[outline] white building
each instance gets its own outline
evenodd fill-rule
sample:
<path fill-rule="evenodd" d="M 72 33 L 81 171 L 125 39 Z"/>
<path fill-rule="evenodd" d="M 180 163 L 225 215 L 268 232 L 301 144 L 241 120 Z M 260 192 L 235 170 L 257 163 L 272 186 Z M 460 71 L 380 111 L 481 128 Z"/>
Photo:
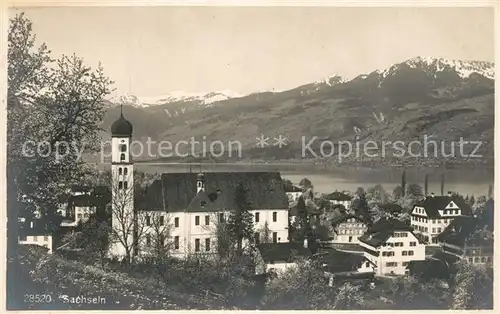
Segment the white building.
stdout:
<path fill-rule="evenodd" d="M 435 196 L 432 194 L 423 201 L 415 205 L 411 213 L 411 224 L 415 231 L 416 232 L 422 234 L 426 242 L 430 242 L 429 245 L 438 245 L 438 241 L 436 237 L 457 217 L 464 216 L 472 216 L 471 208 L 459 198 L 448 193 L 448 196 Z"/>
<path fill-rule="evenodd" d="M 354 215 L 344 215 L 332 220 L 332 224 L 334 228 L 333 243 L 359 243 L 359 237 L 363 235 L 367 230 L 367 225 L 358 217 Z"/>
<path fill-rule="evenodd" d="M 379 219 L 360 239 L 360 244 L 364 250 L 364 254 L 375 266 L 375 271 L 377 275 L 403 275 L 407 272 L 407 267 L 410 261 L 421 261 L 425 260 L 425 245 L 418 240 L 411 227 L 398 220 L 392 219 Z"/>
<path fill-rule="evenodd" d="M 129 149 L 132 133 L 132 125 L 122 115 L 112 126 L 112 213 L 113 229 L 121 231 L 126 224 L 127 243 L 137 243 L 136 254 L 147 255 L 154 246 L 169 246 L 169 251 L 180 256 L 192 253 L 216 253 L 216 234 L 217 226 L 227 220 L 230 211 L 240 205 L 235 193 L 241 186 L 245 192 L 244 196 L 249 202 L 254 221 L 255 238 L 261 239 L 266 234 L 271 242 L 288 242 L 288 201 L 280 174 L 276 172 L 248 172 L 165 173 L 150 185 L 142 198 L 136 200 L 134 209 L 133 182 L 133 165 Z M 123 244 L 116 240 L 110 251 L 111 255 L 123 256 L 126 252 Z M 137 224 L 130 223 L 124 224 L 121 216 L 131 217 Z"/>
<path fill-rule="evenodd" d="M 303 192 L 301 188 L 293 185 L 291 186 L 285 186 L 285 192 L 288 198 L 289 202 L 290 203 L 297 202 L 299 198 L 299 197 L 303 195 Z"/>
<path fill-rule="evenodd" d="M 36 245 L 44 247 L 48 249 L 48 253 L 52 255 L 53 243 L 53 238 L 50 232 L 46 230 L 45 226 L 38 225 L 32 221 L 30 224 L 20 228 L 18 242 L 23 245 Z"/>

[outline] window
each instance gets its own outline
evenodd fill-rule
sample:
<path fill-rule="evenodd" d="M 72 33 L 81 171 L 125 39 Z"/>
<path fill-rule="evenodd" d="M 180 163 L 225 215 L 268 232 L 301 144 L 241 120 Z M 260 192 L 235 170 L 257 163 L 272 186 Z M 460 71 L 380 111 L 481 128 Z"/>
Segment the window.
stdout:
<path fill-rule="evenodd" d="M 441 233 L 441 228 L 439 226 L 438 231 L 438 233 Z"/>
<path fill-rule="evenodd" d="M 120 151 L 122 152 L 126 152 L 127 148 L 125 144 L 121 144 L 123 145 L 120 145 Z"/>
<path fill-rule="evenodd" d="M 432 228 L 432 233 L 436 233 L 436 228 Z"/>
<path fill-rule="evenodd" d="M 481 262 L 484 263 L 486 262 L 486 257 L 482 256 L 484 257 L 481 257 Z"/>
<path fill-rule="evenodd" d="M 386 267 L 396 267 L 397 266 L 397 262 L 387 262 L 386 265 Z"/>
<path fill-rule="evenodd" d="M 125 155 L 123 152 L 120 156 L 120 161 L 125 161 Z"/>
<path fill-rule="evenodd" d="M 126 181 L 124 181 L 123 184 L 124 189 L 127 190 L 128 188 L 128 182 Z"/>
<path fill-rule="evenodd" d="M 436 223 L 436 219 L 432 219 L 432 223 L 435 224 Z"/>
<path fill-rule="evenodd" d="M 407 256 L 408 254 L 408 252 L 406 251 L 402 251 L 402 256 Z"/>
<path fill-rule="evenodd" d="M 205 241 L 205 251 L 210 251 L 210 238 L 206 238 Z"/>
<path fill-rule="evenodd" d="M 146 225 L 149 226 L 150 226 L 151 220 L 150 222 L 150 217 L 148 214 L 146 217 Z"/>
<path fill-rule="evenodd" d="M 468 258 L 469 263 L 473 263 L 473 258 L 471 257 Z"/>
<path fill-rule="evenodd" d="M 209 226 L 207 225 L 209 225 L 210 218 L 207 214 L 205 217 L 205 225 Z"/>
<path fill-rule="evenodd" d="M 257 212 L 255 214 L 255 222 L 258 223 L 260 219 L 260 214 L 261 213 Z"/>
<path fill-rule="evenodd" d="M 174 246 L 176 250 L 179 249 L 179 236 L 175 236 L 174 239 Z"/>
<path fill-rule="evenodd" d="M 44 236 L 44 240 L 46 243 L 49 239 L 48 238 L 48 236 Z"/>
<path fill-rule="evenodd" d="M 367 261 L 365 264 L 365 268 L 366 266 L 368 268 L 370 265 L 369 261 L 368 263 Z"/>
<path fill-rule="evenodd" d="M 479 263 L 480 262 L 480 258 L 479 257 L 475 257 L 474 260 L 475 263 Z"/>
<path fill-rule="evenodd" d="M 151 242 L 151 239 L 150 234 L 146 234 L 146 245 L 149 246 L 150 246 Z"/>
<path fill-rule="evenodd" d="M 128 173 L 128 168 L 124 168 L 123 172 L 124 170 L 123 174 L 124 172 L 125 177 Z"/>
<path fill-rule="evenodd" d="M 254 232 L 254 241 L 256 245 L 259 245 L 260 243 L 260 235 L 257 231 L 255 234 Z"/>
<path fill-rule="evenodd" d="M 44 244 L 43 247 L 48 248 L 48 245 L 46 244 Z"/>
<path fill-rule="evenodd" d="M 414 254 L 414 251 L 410 250 L 409 252 L 408 250 L 408 255 L 411 256 L 415 255 Z"/>
<path fill-rule="evenodd" d="M 402 262 L 402 266 L 406 267 L 407 265 L 408 267 L 409 262 Z"/>
<path fill-rule="evenodd" d="M 219 213 L 219 223 L 223 223 L 224 221 L 224 214 L 223 213 Z"/>
<path fill-rule="evenodd" d="M 38 241 L 38 237 L 37 236 L 33 236 L 33 241 L 37 242 Z"/>
<path fill-rule="evenodd" d="M 119 175 L 122 175 L 122 169 L 123 168 L 119 167 L 118 172 Z"/>
<path fill-rule="evenodd" d="M 277 239 L 277 232 L 273 232 L 273 243 L 277 243 L 278 242 Z"/>
<path fill-rule="evenodd" d="M 199 216 L 195 216 L 195 224 L 197 227 L 200 223 L 200 217 Z"/>
<path fill-rule="evenodd" d="M 77 213 L 77 218 L 80 219 L 82 219 L 82 215 L 80 212 L 78 215 Z"/>
<path fill-rule="evenodd" d="M 425 227 L 424 229 L 427 234 L 428 231 L 428 227 Z"/>
<path fill-rule="evenodd" d="M 164 224 L 164 216 L 160 216 L 159 221 L 160 226 L 163 226 Z"/>
<path fill-rule="evenodd" d="M 123 183 L 124 182 L 120 181 L 118 183 L 118 188 L 121 189 L 123 188 Z"/>
<path fill-rule="evenodd" d="M 195 239 L 195 251 L 198 252 L 200 251 L 200 239 Z"/>
<path fill-rule="evenodd" d="M 277 220 L 277 212 L 273 212 L 272 217 L 273 215 L 273 222 L 276 222 Z"/>
<path fill-rule="evenodd" d="M 177 216 L 174 220 L 174 225 L 175 227 L 179 227 L 179 219 Z"/>
<path fill-rule="evenodd" d="M 20 237 L 20 241 L 27 241 L 27 236 L 25 235 L 21 235 Z"/>

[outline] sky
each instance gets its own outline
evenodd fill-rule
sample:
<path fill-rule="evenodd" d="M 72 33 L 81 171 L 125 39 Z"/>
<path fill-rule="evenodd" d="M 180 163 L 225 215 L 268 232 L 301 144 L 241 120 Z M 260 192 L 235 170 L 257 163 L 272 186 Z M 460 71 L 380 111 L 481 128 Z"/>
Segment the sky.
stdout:
<path fill-rule="evenodd" d="M 132 94 L 141 97 L 153 97 L 174 91 L 201 92 L 228 90 L 240 93 L 247 93 L 270 90 L 283 90 L 316 81 L 331 75 L 339 75 L 350 78 L 418 56 L 440 57 L 452 59 L 494 61 L 494 12 L 492 8 L 386 8 L 282 7 L 45 7 L 35 8 L 11 9 L 11 15 L 23 11 L 32 22 L 38 41 L 46 43 L 55 56 L 75 53 L 92 66 L 102 63 L 105 73 L 114 81 L 115 95 Z"/>

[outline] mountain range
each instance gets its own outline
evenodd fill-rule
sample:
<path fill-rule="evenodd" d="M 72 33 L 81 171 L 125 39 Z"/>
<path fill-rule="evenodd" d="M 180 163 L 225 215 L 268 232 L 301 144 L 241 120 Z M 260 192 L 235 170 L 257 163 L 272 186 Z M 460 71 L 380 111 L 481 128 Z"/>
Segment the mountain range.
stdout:
<path fill-rule="evenodd" d="M 494 97 L 494 62 L 450 60 L 440 58 L 418 57 L 366 74 L 362 74 L 350 79 L 335 75 L 285 91 L 275 92 L 260 92 L 244 95 L 230 91 L 222 91 L 195 94 L 178 92 L 156 97 L 121 96 L 106 101 L 107 112 L 102 126 L 106 131 L 119 114 L 119 104 L 123 105 L 124 113 L 134 126 L 134 137 L 141 141 L 149 137 L 155 140 L 168 140 L 174 142 L 191 138 L 223 141 L 236 140 L 242 143 L 245 152 L 243 157 L 266 159 L 295 159 L 301 157 L 301 137 L 334 140 L 398 140 L 407 141 L 427 135 L 435 139 L 449 142 L 460 139 L 484 141 L 480 152 L 487 157 L 493 157 Z M 288 139 L 288 146 L 280 148 L 255 149 L 256 137 L 261 134 L 271 137 L 282 135 Z"/>

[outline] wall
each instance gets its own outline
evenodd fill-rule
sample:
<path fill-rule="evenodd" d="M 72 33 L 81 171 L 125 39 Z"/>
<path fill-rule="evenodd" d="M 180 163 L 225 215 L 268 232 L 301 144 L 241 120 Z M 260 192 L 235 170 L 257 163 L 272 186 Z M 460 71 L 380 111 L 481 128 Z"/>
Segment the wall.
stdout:
<path fill-rule="evenodd" d="M 52 255 L 52 248 L 53 250 L 52 241 L 52 236 L 36 235 L 38 236 L 36 236 L 31 235 L 26 237 L 26 240 L 21 240 L 19 237 L 19 244 L 25 245 L 34 244 L 32 245 L 37 245 L 45 247 L 49 249 L 48 253 Z"/>

